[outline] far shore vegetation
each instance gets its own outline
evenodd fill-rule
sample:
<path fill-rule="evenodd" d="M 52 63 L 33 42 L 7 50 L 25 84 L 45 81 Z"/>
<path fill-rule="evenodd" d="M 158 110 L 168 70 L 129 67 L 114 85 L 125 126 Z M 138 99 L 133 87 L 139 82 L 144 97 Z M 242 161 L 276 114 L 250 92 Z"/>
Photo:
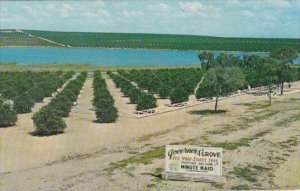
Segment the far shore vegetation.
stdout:
<path fill-rule="evenodd" d="M 15 46 L 58 47 L 63 47 L 67 48 L 71 47 L 108 48 L 119 48 L 124 49 L 128 48 L 135 49 L 148 49 L 181 50 L 193 50 L 200 51 L 198 50 L 206 51 L 210 50 L 219 51 L 234 51 L 257 52 L 270 52 L 285 46 L 293 48 L 300 52 L 300 39 L 278 38 L 245 38 L 223 37 L 218 37 L 195 35 L 184 35 L 162 34 L 123 33 L 103 33 L 81 32 L 69 32 L 49 31 L 27 30 L 4 29 L 0 31 L 1 36 L 0 41 L 0 47 Z"/>

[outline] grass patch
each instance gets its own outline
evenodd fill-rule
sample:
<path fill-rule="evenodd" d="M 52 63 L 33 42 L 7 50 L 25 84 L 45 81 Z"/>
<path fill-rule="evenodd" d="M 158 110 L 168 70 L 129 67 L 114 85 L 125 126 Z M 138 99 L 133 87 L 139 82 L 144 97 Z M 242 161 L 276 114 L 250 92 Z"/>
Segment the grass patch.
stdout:
<path fill-rule="evenodd" d="M 269 133 L 270 131 L 271 133 L 271 130 L 267 130 L 256 134 L 252 137 L 252 141 L 254 139 L 257 139 Z"/>
<path fill-rule="evenodd" d="M 227 150 L 234 150 L 241 146 L 250 146 L 248 142 L 249 142 L 247 138 L 243 138 L 238 141 L 240 142 L 231 142 L 233 143 L 225 142 L 219 142 L 215 143 L 209 142 L 208 144 L 213 147 L 220 147 Z"/>
<path fill-rule="evenodd" d="M 235 126 L 228 124 L 226 124 L 222 126 L 221 129 L 220 129 L 209 131 L 206 133 L 213 134 L 221 134 L 225 135 L 229 133 L 230 132 L 238 130 L 238 129 L 234 127 Z"/>
<path fill-rule="evenodd" d="M 212 182 L 211 185 L 216 188 L 221 189 L 225 188 L 224 187 L 224 184 L 222 183 Z"/>
<path fill-rule="evenodd" d="M 279 157 L 275 157 L 276 160 L 286 161 L 286 159 Z"/>
<path fill-rule="evenodd" d="M 281 148 L 289 148 L 293 146 L 297 146 L 298 145 L 298 141 L 297 137 L 290 137 L 288 140 L 280 142 L 279 144 Z"/>
<path fill-rule="evenodd" d="M 267 171 L 271 169 L 271 168 L 264 167 L 256 165 L 255 165 L 251 167 L 257 170 L 258 171 L 262 171 L 260 172 L 264 171 Z"/>
<path fill-rule="evenodd" d="M 110 174 L 112 174 L 115 170 L 124 168 L 131 164 L 151 164 L 153 160 L 154 159 L 158 158 L 161 159 L 165 157 L 165 147 L 157 147 L 152 150 L 136 155 L 131 157 L 127 159 L 122 160 L 115 163 L 110 163 L 110 166 L 107 168 L 103 170 L 107 171 Z"/>
<path fill-rule="evenodd" d="M 147 184 L 146 187 L 149 188 L 153 188 L 157 186 L 154 184 Z"/>
<path fill-rule="evenodd" d="M 230 188 L 233 190 L 250 190 L 249 186 L 247 185 L 237 185 L 239 186 L 234 186 Z"/>
<path fill-rule="evenodd" d="M 260 122 L 269 118 L 279 113 L 281 111 L 272 111 L 268 110 L 261 113 L 265 113 L 262 115 L 256 115 L 259 113 L 257 112 L 253 115 L 255 116 L 251 115 L 254 117 L 243 117 L 239 118 L 244 122 L 245 125 L 245 123 L 248 124 L 258 122 Z"/>
<path fill-rule="evenodd" d="M 248 166 L 242 168 L 240 167 L 235 167 L 234 170 L 235 171 L 229 172 L 235 175 L 236 177 L 245 179 L 246 180 L 250 182 L 257 182 L 257 179 L 255 178 L 257 175 L 256 171 L 251 168 L 252 167 Z"/>
<path fill-rule="evenodd" d="M 269 103 L 264 101 L 265 102 L 255 103 L 238 103 L 234 105 L 238 105 L 239 107 L 239 105 L 249 107 L 247 108 L 251 111 L 267 108 L 269 105 Z"/>
<path fill-rule="evenodd" d="M 297 114 L 293 115 L 291 115 L 291 116 L 280 121 L 274 124 L 277 126 L 283 127 L 288 125 L 290 123 L 300 120 L 300 113 L 298 112 Z"/>
<path fill-rule="evenodd" d="M 237 141 L 239 142 L 215 142 L 217 143 L 209 142 L 208 144 L 213 147 L 220 147 L 227 150 L 234 150 L 238 148 L 238 147 L 245 146 L 250 146 L 250 142 L 253 140 L 257 139 L 265 135 L 271 131 L 269 130 L 267 130 L 253 135 L 252 137 L 248 138 L 242 138 Z"/>
<path fill-rule="evenodd" d="M 184 125 L 181 125 L 177 126 L 173 128 L 161 131 L 156 132 L 148 135 L 143 136 L 137 140 L 140 142 L 147 141 L 149 140 L 153 137 L 157 138 L 155 137 L 159 136 L 164 135 L 174 131 L 183 127 L 184 127 Z"/>
<path fill-rule="evenodd" d="M 284 153 L 283 156 L 289 157 L 290 155 L 286 153 Z"/>
<path fill-rule="evenodd" d="M 165 171 L 164 170 L 163 168 L 156 168 L 154 173 L 159 174 L 160 174 Z"/>

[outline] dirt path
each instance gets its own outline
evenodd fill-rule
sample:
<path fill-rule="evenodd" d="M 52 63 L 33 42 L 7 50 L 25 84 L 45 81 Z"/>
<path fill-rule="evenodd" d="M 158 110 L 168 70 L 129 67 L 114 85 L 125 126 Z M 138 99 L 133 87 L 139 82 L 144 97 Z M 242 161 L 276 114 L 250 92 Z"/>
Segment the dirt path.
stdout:
<path fill-rule="evenodd" d="M 93 122 L 94 113 L 88 110 L 85 116 L 77 112 L 90 108 L 93 96 L 92 91 L 92 80 L 90 76 L 85 83 L 81 98 L 78 102 L 78 106 L 73 108 L 70 117 L 66 119 L 68 127 L 66 133 L 49 137 L 33 137 L 25 132 L 19 132 L 23 127 L 1 129 L 1 143 L 5 146 L 1 153 L 1 180 L 0 187 L 6 190 L 112 190 L 198 190 L 207 189 L 260 188 L 274 188 L 282 186 L 294 185 L 297 181 L 290 177 L 286 184 L 282 179 L 282 175 L 279 171 L 287 168 L 296 170 L 294 176 L 300 173 L 291 162 L 298 158 L 299 148 L 299 121 L 297 108 L 299 101 L 299 93 L 291 94 L 274 98 L 274 107 L 270 108 L 266 106 L 267 96 L 244 95 L 220 101 L 219 108 L 226 111 L 214 114 L 210 112 L 214 107 L 214 103 L 209 103 L 147 118 L 138 119 L 122 116 L 114 124 L 98 124 Z M 204 183 L 174 182 L 161 180 L 158 175 L 164 168 L 164 149 L 165 144 L 180 144 L 220 146 L 225 147 L 224 160 L 224 175 L 228 181 L 225 185 L 217 185 Z M 110 79 L 106 79 L 108 88 L 115 100 L 115 104 L 119 111 L 124 110 L 134 110 L 134 105 L 127 104 L 128 98 L 123 97 Z M 251 173 L 255 173 L 256 181 L 248 178 Z M 247 173 L 239 176 L 239 169 L 243 169 Z M 273 152 L 281 148 L 281 152 Z M 278 168 L 278 173 L 273 170 Z"/>
<path fill-rule="evenodd" d="M 122 117 L 133 117 L 133 115 L 129 115 L 135 112 L 135 110 L 136 104 L 129 104 L 130 102 L 129 98 L 123 96 L 123 95 L 120 89 L 117 89 L 112 79 L 111 79 L 107 76 L 109 75 L 103 74 L 103 76 L 106 82 L 107 86 L 108 89 L 115 101 L 115 106 L 118 108 L 119 114 Z"/>

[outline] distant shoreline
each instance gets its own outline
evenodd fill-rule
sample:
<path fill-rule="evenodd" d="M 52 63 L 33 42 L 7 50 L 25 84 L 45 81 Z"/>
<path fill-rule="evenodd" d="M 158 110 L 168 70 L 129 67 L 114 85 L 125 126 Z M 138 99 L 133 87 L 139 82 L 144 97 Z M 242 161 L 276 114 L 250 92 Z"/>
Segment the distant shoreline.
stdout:
<path fill-rule="evenodd" d="M 53 48 L 72 49 L 77 49 L 81 48 L 86 49 L 99 49 L 118 50 L 147 50 L 152 51 L 150 50 L 157 51 L 179 51 L 186 52 L 184 51 L 197 52 L 203 52 L 205 51 L 210 52 L 229 53 L 237 53 L 244 54 L 242 53 L 248 54 L 252 54 L 250 53 L 257 54 L 257 53 L 261 54 L 266 53 L 264 54 L 268 54 L 271 52 L 247 51 L 233 51 L 215 50 L 198 50 L 190 49 L 186 50 L 172 49 L 155 49 L 137 48 L 116 48 L 98 47 L 70 47 L 52 46 L 0 46 L 0 50 L 2 48 Z M 300 53 L 299 54 L 300 56 Z"/>

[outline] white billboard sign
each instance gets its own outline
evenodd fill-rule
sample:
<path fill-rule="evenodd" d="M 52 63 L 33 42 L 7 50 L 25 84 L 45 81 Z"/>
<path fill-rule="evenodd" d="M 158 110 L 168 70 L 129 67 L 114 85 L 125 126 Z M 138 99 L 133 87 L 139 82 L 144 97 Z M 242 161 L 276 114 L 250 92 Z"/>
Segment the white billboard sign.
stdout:
<path fill-rule="evenodd" d="M 166 173 L 178 173 L 198 175 L 209 175 L 222 176 L 222 148 L 199 147 L 193 146 L 188 146 L 166 145 Z"/>

